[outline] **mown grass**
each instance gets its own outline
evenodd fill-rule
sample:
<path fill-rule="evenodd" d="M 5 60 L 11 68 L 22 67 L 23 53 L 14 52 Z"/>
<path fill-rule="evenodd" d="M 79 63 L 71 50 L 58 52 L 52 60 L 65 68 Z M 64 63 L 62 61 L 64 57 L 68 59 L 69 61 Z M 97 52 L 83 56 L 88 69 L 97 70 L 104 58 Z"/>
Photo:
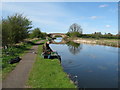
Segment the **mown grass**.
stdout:
<path fill-rule="evenodd" d="M 65 72 L 64 73 L 61 65 L 58 59 L 45 59 L 41 57 L 42 49 L 42 45 L 40 45 L 38 49 L 38 54 L 36 58 L 36 60 L 30 73 L 29 78 L 27 82 L 27 87 L 34 88 L 75 88 L 75 86 L 71 80 L 70 82 L 70 80 Z"/>
<path fill-rule="evenodd" d="M 15 68 L 18 63 L 13 64 L 9 64 L 9 61 L 12 59 L 18 57 L 16 56 L 22 57 L 27 51 L 28 50 L 33 46 L 33 45 L 29 43 L 25 43 L 20 45 L 14 46 L 5 50 L 3 48 L 2 53 L 2 63 L 1 61 L 2 65 L 1 63 L 2 67 L 1 65 L 2 71 L 2 79 L 6 79 L 5 78 L 9 72 L 10 72 Z M 33 40 L 35 41 L 31 41 L 34 43 L 40 40 Z"/>

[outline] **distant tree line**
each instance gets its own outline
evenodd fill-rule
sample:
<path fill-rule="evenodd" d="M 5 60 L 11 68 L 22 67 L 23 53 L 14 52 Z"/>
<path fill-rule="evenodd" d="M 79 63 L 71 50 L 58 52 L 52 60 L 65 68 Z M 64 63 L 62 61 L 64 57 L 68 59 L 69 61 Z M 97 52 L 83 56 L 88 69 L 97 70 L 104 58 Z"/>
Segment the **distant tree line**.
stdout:
<path fill-rule="evenodd" d="M 101 32 L 96 32 L 92 34 L 83 34 L 78 37 L 85 38 L 94 38 L 98 39 L 102 38 L 109 39 L 120 39 L 120 35 L 118 34 L 114 35 L 110 33 L 101 34 Z"/>
<path fill-rule="evenodd" d="M 44 32 L 40 32 L 42 31 L 38 28 L 35 28 L 35 29 L 30 32 L 32 33 L 29 33 L 29 37 L 32 38 L 45 38 L 47 35 L 48 34 Z"/>
<path fill-rule="evenodd" d="M 32 38 L 36 37 L 38 38 L 43 37 L 47 34 L 46 33 L 42 33 L 39 28 L 35 28 L 30 34 L 30 31 L 32 27 L 32 21 L 31 21 L 27 18 L 25 17 L 21 14 L 14 14 L 16 15 L 9 16 L 5 19 L 2 19 L 2 22 L 0 23 L 0 27 L 2 23 L 2 45 L 5 49 L 5 45 L 7 47 L 12 46 L 12 45 L 24 40 L 25 39 L 30 37 Z"/>
<path fill-rule="evenodd" d="M 69 29 L 69 31 L 65 34 L 70 37 L 74 37 L 87 38 L 94 38 L 98 39 L 102 38 L 111 39 L 120 39 L 120 31 L 118 34 L 114 35 L 110 33 L 108 33 L 102 34 L 101 32 L 97 32 L 90 34 L 82 34 L 82 30 L 81 26 L 75 23 L 76 24 L 72 24 Z"/>
<path fill-rule="evenodd" d="M 87 38 L 94 38 L 98 39 L 102 38 L 109 39 L 120 39 L 120 34 L 112 35 L 114 34 L 108 33 L 103 34 L 100 32 L 96 32 L 92 34 L 81 34 L 77 32 L 71 33 L 68 32 L 66 35 L 68 35 L 70 37 L 74 37 Z"/>

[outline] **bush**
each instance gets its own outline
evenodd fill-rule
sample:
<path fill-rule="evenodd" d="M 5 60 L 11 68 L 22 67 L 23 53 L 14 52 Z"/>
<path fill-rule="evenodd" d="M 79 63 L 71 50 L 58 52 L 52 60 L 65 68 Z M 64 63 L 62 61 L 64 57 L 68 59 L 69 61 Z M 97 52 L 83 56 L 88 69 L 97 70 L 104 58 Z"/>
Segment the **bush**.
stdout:
<path fill-rule="evenodd" d="M 16 14 L 12 16 L 8 16 L 7 19 L 2 19 L 2 44 L 5 49 L 5 46 L 12 46 L 14 44 L 20 42 L 18 41 L 23 41 L 24 39 L 28 37 L 28 35 L 29 29 L 33 28 L 31 26 L 31 21 L 30 21 L 25 17 L 22 16 L 22 14 Z"/>
<path fill-rule="evenodd" d="M 32 38 L 44 38 L 48 35 L 46 33 L 40 32 L 42 31 L 38 28 L 36 28 L 32 31 L 33 32 L 29 34 L 29 37 Z"/>

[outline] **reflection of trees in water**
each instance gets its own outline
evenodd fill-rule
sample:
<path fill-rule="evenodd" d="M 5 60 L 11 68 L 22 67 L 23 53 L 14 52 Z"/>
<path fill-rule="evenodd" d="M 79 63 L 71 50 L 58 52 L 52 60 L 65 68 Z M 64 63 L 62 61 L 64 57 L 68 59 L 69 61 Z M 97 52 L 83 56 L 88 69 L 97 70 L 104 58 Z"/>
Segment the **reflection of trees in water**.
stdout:
<path fill-rule="evenodd" d="M 69 45 L 68 46 L 70 52 L 75 55 L 79 53 L 82 48 L 82 45 L 71 41 L 65 44 Z"/>

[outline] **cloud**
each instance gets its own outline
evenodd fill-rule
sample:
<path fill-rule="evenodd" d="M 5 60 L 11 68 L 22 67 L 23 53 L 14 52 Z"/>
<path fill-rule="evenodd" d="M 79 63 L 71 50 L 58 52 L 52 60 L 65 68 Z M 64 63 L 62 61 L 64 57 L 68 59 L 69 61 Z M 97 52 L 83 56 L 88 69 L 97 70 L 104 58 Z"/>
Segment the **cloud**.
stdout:
<path fill-rule="evenodd" d="M 102 19 L 106 17 L 104 16 L 91 16 L 87 18 L 92 19 L 94 20 L 97 19 Z"/>
<path fill-rule="evenodd" d="M 75 22 L 81 25 L 83 29 L 83 32 L 87 33 L 91 33 L 97 31 L 93 29 L 90 28 L 93 28 L 88 26 L 95 25 L 92 27 L 97 26 L 97 24 L 99 24 L 98 27 L 97 28 L 104 32 L 106 29 L 106 28 L 105 25 L 110 24 L 111 24 L 113 29 L 114 29 L 114 26 L 109 22 L 105 24 L 106 23 L 100 23 L 96 20 L 98 20 L 102 19 L 101 20 L 109 21 L 111 20 L 106 20 L 106 16 L 103 16 L 103 14 L 99 14 L 99 16 L 97 16 L 96 12 L 91 15 L 89 13 L 88 15 L 80 14 L 78 12 L 77 16 L 76 13 L 71 12 L 76 10 L 69 10 L 66 5 L 65 7 L 63 4 L 53 3 L 42 3 L 44 2 L 36 3 L 10 3 L 4 2 L 6 3 L 3 3 L 2 13 L 4 17 L 8 15 L 11 15 L 17 12 L 21 13 L 32 21 L 34 27 L 40 27 L 42 31 L 47 32 L 65 32 L 69 30 L 69 26 L 73 23 L 75 23 Z M 116 30 L 113 31 L 111 28 L 107 28 L 107 29 L 111 29 L 107 31 L 109 31 L 114 33 Z M 99 25 L 104 27 L 105 29 L 100 29 Z M 97 21 L 96 22 L 91 22 L 92 20 L 95 20 Z M 107 27 L 109 27 L 108 25 Z"/>
<path fill-rule="evenodd" d="M 110 25 L 105 25 L 105 27 L 109 28 L 110 27 L 112 26 Z"/>
<path fill-rule="evenodd" d="M 91 16 L 90 19 L 97 19 L 99 17 L 95 16 Z"/>
<path fill-rule="evenodd" d="M 108 7 L 110 5 L 104 4 L 99 6 L 101 8 Z"/>
<path fill-rule="evenodd" d="M 23 13 L 28 16 L 30 15 L 31 16 L 35 15 L 33 16 L 40 16 L 38 17 L 42 16 L 46 17 L 44 16 L 49 17 L 60 17 L 58 16 L 62 17 L 67 16 L 67 14 L 64 10 L 64 9 L 54 4 L 44 3 L 39 3 L 39 6 L 36 2 L 35 4 L 25 4 L 24 2 L 22 6 L 22 3 L 18 4 L 20 3 L 15 4 L 17 3 L 11 3 L 13 4 L 7 3 L 3 3 L 2 6 L 3 4 L 2 12 L 4 10 L 5 11 L 14 12 L 12 13 L 18 12 Z M 35 5 L 36 4 L 36 7 L 30 7 L 30 5 L 33 6 L 31 5 Z M 35 8 L 38 7 L 37 9 Z M 39 7 L 40 5 L 40 9 Z"/>
<path fill-rule="evenodd" d="M 38 3 L 40 4 L 36 3 L 3 3 L 3 7 L 2 9 L 4 17 L 8 15 L 7 12 L 11 12 L 9 14 L 9 16 L 15 13 L 20 12 L 18 13 L 23 13 L 23 16 L 25 16 L 31 20 L 33 24 L 33 28 L 36 27 L 40 27 L 42 31 L 47 32 L 58 31 L 59 33 L 59 31 L 63 32 L 64 30 L 65 29 L 66 31 L 69 26 L 64 24 L 63 21 L 59 20 L 61 18 L 65 18 L 67 19 L 70 14 L 65 10 L 64 9 L 64 8 L 60 6 L 55 3 Z M 62 30 L 60 30 L 62 29 L 57 27 L 60 27 L 65 28 Z M 34 7 L 30 7 L 34 5 L 35 5 L 37 6 Z"/>

